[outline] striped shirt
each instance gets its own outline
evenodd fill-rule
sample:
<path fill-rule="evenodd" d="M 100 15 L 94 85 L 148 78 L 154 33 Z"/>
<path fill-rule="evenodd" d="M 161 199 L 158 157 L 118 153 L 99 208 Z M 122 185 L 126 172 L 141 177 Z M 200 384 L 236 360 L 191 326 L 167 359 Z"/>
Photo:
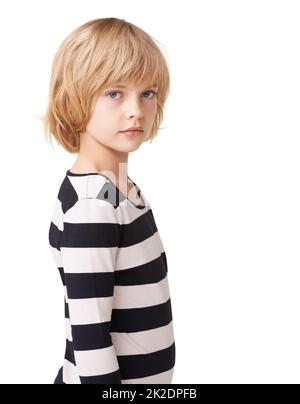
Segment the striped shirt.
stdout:
<path fill-rule="evenodd" d="M 131 384 L 135 383 L 156 384 L 169 384 L 172 380 L 175 361 L 175 346 L 166 254 L 156 225 L 151 207 L 138 186 L 129 178 L 139 199 L 139 204 L 134 203 L 129 197 L 124 195 L 106 175 L 99 173 L 75 174 L 68 169 L 59 189 L 49 230 L 49 238 L 50 248 L 64 288 L 64 305 L 66 336 L 66 345 L 64 359 L 59 371 L 62 380 L 53 383 L 74 384 Z"/>

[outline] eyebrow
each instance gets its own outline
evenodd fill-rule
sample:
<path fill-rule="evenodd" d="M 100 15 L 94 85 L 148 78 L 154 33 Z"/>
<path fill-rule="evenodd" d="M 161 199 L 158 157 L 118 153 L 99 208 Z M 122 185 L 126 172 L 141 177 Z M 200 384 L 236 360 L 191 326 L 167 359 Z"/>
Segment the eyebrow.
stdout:
<path fill-rule="evenodd" d="M 112 87 L 125 88 L 129 88 L 125 85 L 121 85 L 123 84 L 114 83 L 116 84 L 113 84 L 109 86 L 107 86 L 108 88 Z M 158 88 L 158 86 L 156 85 L 147 85 L 149 86 L 144 86 L 144 88 L 155 87 L 153 88 Z"/>

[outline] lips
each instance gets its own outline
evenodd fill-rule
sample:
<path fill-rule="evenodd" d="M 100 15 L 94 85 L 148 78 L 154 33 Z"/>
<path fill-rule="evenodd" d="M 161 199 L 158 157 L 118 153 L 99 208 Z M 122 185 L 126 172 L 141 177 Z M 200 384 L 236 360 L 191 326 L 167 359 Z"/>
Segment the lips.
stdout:
<path fill-rule="evenodd" d="M 120 132 L 126 134 L 124 135 L 133 136 L 138 136 L 142 134 L 144 132 L 141 130 L 130 130 L 126 131 L 124 131 Z"/>
<path fill-rule="evenodd" d="M 143 131 L 143 127 L 141 126 L 131 126 L 133 127 L 129 127 L 123 131 L 120 132 L 135 131 Z"/>

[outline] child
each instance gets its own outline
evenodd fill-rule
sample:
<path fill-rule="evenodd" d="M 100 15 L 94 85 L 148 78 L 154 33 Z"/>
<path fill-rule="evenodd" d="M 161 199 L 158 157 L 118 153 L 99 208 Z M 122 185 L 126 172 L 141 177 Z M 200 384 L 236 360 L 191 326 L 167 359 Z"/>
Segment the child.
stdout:
<path fill-rule="evenodd" d="M 53 60 L 49 99 L 44 121 L 46 135 L 51 139 L 51 134 L 69 153 L 79 153 L 73 166 L 67 170 L 59 189 L 49 230 L 50 247 L 64 287 L 64 297 L 66 336 L 66 346 L 64 359 L 53 384 L 131 384 L 135 383 L 156 384 L 169 384 L 172 380 L 175 361 L 175 347 L 166 255 L 156 225 L 150 205 L 137 185 L 128 175 L 128 153 L 137 150 L 145 140 L 153 141 L 163 117 L 163 107 L 169 91 L 169 73 L 164 57 L 150 36 L 135 25 L 116 18 L 103 18 L 87 22 L 69 34 L 60 46 Z M 133 126 L 134 131 L 125 131 Z"/>

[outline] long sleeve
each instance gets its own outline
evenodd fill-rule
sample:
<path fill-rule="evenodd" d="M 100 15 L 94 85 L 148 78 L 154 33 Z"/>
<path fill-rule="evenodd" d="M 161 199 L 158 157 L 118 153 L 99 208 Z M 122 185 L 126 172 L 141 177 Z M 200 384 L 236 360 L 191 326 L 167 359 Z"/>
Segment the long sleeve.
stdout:
<path fill-rule="evenodd" d="M 115 208 L 106 201 L 95 198 L 79 199 L 63 216 L 63 228 L 60 246 L 69 314 L 74 357 L 78 371 L 81 384 L 100 384 L 121 383 L 121 376 L 117 358 L 110 333 L 113 295 L 114 291 L 115 263 L 119 240 L 120 226 L 117 221 Z"/>

